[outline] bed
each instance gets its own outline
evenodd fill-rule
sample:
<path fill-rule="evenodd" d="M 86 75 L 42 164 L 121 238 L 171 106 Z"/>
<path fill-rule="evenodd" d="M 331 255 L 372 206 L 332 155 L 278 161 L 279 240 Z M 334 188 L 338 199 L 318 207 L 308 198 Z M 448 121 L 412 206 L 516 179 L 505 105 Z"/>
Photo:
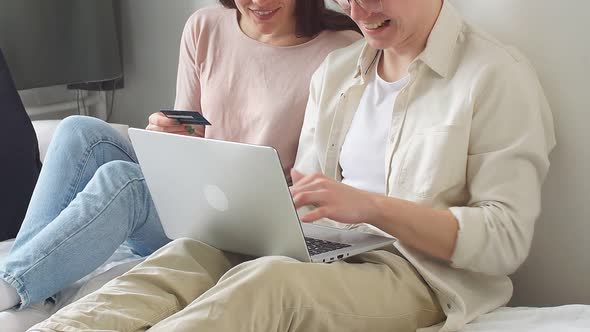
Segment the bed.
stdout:
<path fill-rule="evenodd" d="M 9 310 L 11 311 L 0 312 L 0 331 L 5 332 L 22 332 L 39 322 L 43 321 L 59 309 L 99 288 L 110 280 L 124 273 L 140 262 L 142 259 L 131 252 L 131 250 L 125 246 L 121 246 L 112 256 L 108 261 L 92 273 L 56 295 L 55 302 L 49 301 L 43 304 L 38 304 L 21 311 Z M 14 240 L 0 242 L 0 259 L 7 255 Z"/>
<path fill-rule="evenodd" d="M 558 307 L 538 308 L 518 307 L 512 308 L 504 307 L 482 316 L 464 328 L 461 332 L 575 332 L 590 331 L 590 305 L 568 305 Z M 126 247 L 122 245 L 106 263 L 91 274 L 58 294 L 55 303 L 48 303 L 41 305 L 36 305 L 31 308 L 18 312 L 13 310 L 0 313 L 0 326 L 2 332 L 22 332 L 37 323 L 47 318 L 62 307 L 99 288 L 110 280 L 124 273 L 140 262 L 141 258 L 135 255 Z M 0 258 L 7 254 L 13 241 L 0 242 Z"/>

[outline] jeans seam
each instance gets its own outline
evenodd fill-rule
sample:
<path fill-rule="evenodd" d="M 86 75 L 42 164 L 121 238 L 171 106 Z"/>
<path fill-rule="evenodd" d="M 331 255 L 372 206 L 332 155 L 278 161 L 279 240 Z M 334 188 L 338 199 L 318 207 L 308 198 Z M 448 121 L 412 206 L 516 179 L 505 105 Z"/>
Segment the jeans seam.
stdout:
<path fill-rule="evenodd" d="M 109 144 L 115 147 L 125 154 L 130 159 L 137 163 L 137 160 L 130 155 L 123 147 L 118 144 L 107 139 L 101 138 L 87 148 L 82 157 L 82 162 L 80 162 L 77 171 L 78 176 L 77 177 L 70 187 L 70 191 L 71 195 L 66 198 L 66 201 L 63 202 L 61 206 L 61 210 L 65 209 L 74 198 L 77 194 L 75 188 L 79 186 L 82 178 L 82 175 L 88 164 L 90 156 L 96 147 L 101 144 Z"/>
<path fill-rule="evenodd" d="M 143 178 L 134 178 L 136 179 L 131 179 L 127 181 L 127 182 L 108 202 L 94 217 L 85 224 L 76 232 L 71 234 L 58 244 L 54 247 L 42 257 L 37 260 L 36 262 L 23 272 L 20 275 L 21 278 L 27 274 L 30 270 L 34 268 L 42 261 L 50 255 L 56 250 L 60 248 L 66 242 L 86 228 L 100 216 L 106 209 L 120 194 L 124 190 L 131 184 L 135 182 L 145 181 Z"/>

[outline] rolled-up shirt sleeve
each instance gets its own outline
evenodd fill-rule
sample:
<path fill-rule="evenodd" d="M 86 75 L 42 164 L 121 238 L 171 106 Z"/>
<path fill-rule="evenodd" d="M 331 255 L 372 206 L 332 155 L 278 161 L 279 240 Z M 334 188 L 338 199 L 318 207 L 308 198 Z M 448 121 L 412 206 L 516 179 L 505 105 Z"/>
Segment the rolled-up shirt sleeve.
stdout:
<path fill-rule="evenodd" d="M 455 250 L 451 260 L 453 267 L 492 275 L 509 275 L 519 267 L 528 255 L 533 237 L 535 222 L 541 212 L 541 187 L 549 168 L 549 153 L 555 145 L 555 138 L 551 111 L 535 74 L 528 62 L 517 58 L 514 63 L 490 66 L 482 69 L 471 92 L 471 99 L 474 109 L 471 128 L 467 172 L 467 182 L 470 198 L 467 206 L 449 208 L 460 224 Z"/>

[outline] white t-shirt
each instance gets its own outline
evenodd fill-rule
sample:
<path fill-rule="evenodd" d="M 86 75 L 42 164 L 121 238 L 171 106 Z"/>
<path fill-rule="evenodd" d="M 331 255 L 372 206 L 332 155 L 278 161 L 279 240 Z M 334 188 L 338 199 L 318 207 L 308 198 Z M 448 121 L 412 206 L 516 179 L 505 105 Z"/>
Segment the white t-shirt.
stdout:
<path fill-rule="evenodd" d="M 376 193 L 385 194 L 386 177 L 385 172 L 385 150 L 395 101 L 399 93 L 409 80 L 409 75 L 395 82 L 387 82 L 378 75 L 377 70 L 374 70 L 361 99 L 358 109 L 354 116 L 353 121 L 345 139 L 340 156 L 340 165 L 342 169 L 343 183 L 359 189 Z"/>

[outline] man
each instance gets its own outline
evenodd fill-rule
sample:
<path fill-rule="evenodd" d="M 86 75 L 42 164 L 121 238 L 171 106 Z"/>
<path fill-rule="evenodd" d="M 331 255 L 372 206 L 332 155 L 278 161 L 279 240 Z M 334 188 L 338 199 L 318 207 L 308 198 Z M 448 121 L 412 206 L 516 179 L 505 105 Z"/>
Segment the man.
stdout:
<path fill-rule="evenodd" d="M 237 264 L 222 252 L 192 240 L 176 240 L 128 273 L 35 328 L 41 331 L 63 331 L 68 327 L 126 331 L 152 330 L 157 331 L 411 331 L 440 323 L 435 329 L 454 332 L 473 319 L 508 302 L 513 290 L 508 276 L 525 260 L 529 250 L 535 221 L 540 211 L 540 189 L 549 167 L 548 154 L 555 144 L 551 112 L 533 70 L 523 56 L 464 22 L 450 3 L 439 0 L 338 0 L 339 4 L 359 25 L 367 39 L 331 54 L 314 76 L 293 177 L 292 193 L 297 207 L 315 207 L 300 214 L 302 222 L 314 222 L 392 236 L 399 240 L 394 246 L 330 264 L 306 264 L 282 257 L 266 257 Z"/>

